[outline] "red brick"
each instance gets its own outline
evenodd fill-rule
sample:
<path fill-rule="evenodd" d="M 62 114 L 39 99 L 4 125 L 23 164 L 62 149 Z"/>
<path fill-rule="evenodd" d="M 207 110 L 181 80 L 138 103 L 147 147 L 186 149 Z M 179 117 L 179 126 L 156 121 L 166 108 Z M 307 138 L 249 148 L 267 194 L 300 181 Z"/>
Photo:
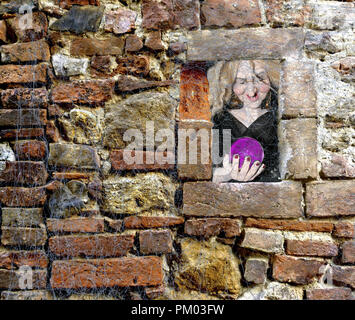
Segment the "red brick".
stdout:
<path fill-rule="evenodd" d="M 22 43 L 18 43 L 7 45 L 3 45 L 1 48 L 1 61 L 4 63 L 29 62 L 34 61 L 37 63 L 43 61 L 48 62 L 50 59 L 50 54 L 49 47 L 47 42 L 43 40 L 30 42 Z"/>
<path fill-rule="evenodd" d="M 47 268 L 48 263 L 48 259 L 44 251 L 40 250 L 34 251 L 20 251 L 0 250 L 0 267 L 7 269 L 12 269 L 20 267 L 26 265 L 31 267 L 42 268 Z"/>
<path fill-rule="evenodd" d="M 311 289 L 306 291 L 306 295 L 308 300 L 352 300 L 352 293 L 350 288 L 329 288 L 325 289 Z"/>
<path fill-rule="evenodd" d="M 46 154 L 46 144 L 44 141 L 32 140 L 23 140 L 21 141 L 16 141 L 14 146 L 14 150 L 16 155 L 19 160 L 43 160 Z"/>
<path fill-rule="evenodd" d="M 25 185 L 44 185 L 48 177 L 48 174 L 46 170 L 45 166 L 43 162 L 22 161 L 15 162 L 11 162 L 7 161 L 5 169 L 0 172 L 0 183 L 7 183 Z"/>
<path fill-rule="evenodd" d="M 332 232 L 334 224 L 330 222 L 316 221 L 309 221 L 287 220 L 279 220 L 261 219 L 247 218 L 245 223 L 245 227 L 252 227 L 266 229 L 280 230 L 291 231 L 328 232 Z"/>
<path fill-rule="evenodd" d="M 46 193 L 44 188 L 37 187 L 37 188 L 10 187 L 9 187 L 0 188 L 0 202 L 6 206 L 15 207 L 26 207 L 43 206 L 47 198 Z"/>
<path fill-rule="evenodd" d="M 124 152 L 129 150 L 112 150 L 110 153 L 110 158 L 112 169 L 117 170 L 138 170 L 143 169 L 143 170 L 166 169 L 173 169 L 175 165 L 167 163 L 163 164 L 159 163 L 156 159 L 157 152 L 149 151 L 137 151 L 131 150 L 131 157 L 137 157 L 139 160 L 141 156 L 143 160 L 142 164 L 138 163 L 128 164 L 124 161 Z M 151 159 L 154 154 L 154 164 L 146 164 L 147 154 L 149 157 L 147 158 Z M 165 158 L 168 157 L 167 152 L 158 152 L 160 156 Z M 169 152 L 169 156 L 173 159 L 174 155 Z"/>
<path fill-rule="evenodd" d="M 43 109 L 0 109 L 0 127 L 5 126 L 15 126 L 13 127 L 22 126 L 42 126 L 46 124 L 47 119 L 47 111 Z"/>
<path fill-rule="evenodd" d="M 54 120 L 49 120 L 46 125 L 46 135 L 48 138 L 49 142 L 54 142 L 54 143 L 59 141 L 60 137 L 60 133 L 58 128 L 57 127 Z"/>
<path fill-rule="evenodd" d="M 12 108 L 46 108 L 48 105 L 48 91 L 44 88 L 37 88 L 33 89 L 25 88 L 16 88 L 12 89 L 8 89 L 1 92 L 1 100 L 3 107 L 11 109 Z"/>
<path fill-rule="evenodd" d="M 349 222 L 343 221 L 345 222 L 337 222 L 339 223 L 335 224 L 335 228 L 333 232 L 333 235 L 337 237 L 352 238 L 354 238 L 355 234 L 355 225 L 353 222 Z"/>
<path fill-rule="evenodd" d="M 241 0 L 237 1 L 215 0 L 207 0 L 202 3 L 201 12 L 201 20 L 203 25 L 208 26 L 228 27 L 232 26 L 233 28 L 240 27 L 246 25 L 250 25 L 257 24 L 261 23 L 261 15 L 259 5 L 257 0 Z"/>
<path fill-rule="evenodd" d="M 19 290 L 23 289 L 20 286 L 20 281 L 22 273 L 20 271 L 16 270 L 0 270 L 0 288 L 2 289 Z M 45 289 L 47 285 L 46 281 L 47 277 L 47 270 L 33 270 L 32 273 L 32 288 L 35 289 Z M 27 283 L 23 284 L 27 285 Z"/>
<path fill-rule="evenodd" d="M 349 266 L 343 267 L 337 266 L 333 266 L 332 269 L 333 270 L 332 275 L 333 282 L 337 285 L 345 286 L 349 286 L 353 289 L 355 289 L 355 266 Z"/>
<path fill-rule="evenodd" d="M 122 34 L 128 32 L 129 32 L 133 29 L 135 29 L 135 22 L 137 14 L 135 11 L 124 9 L 118 9 L 114 11 L 111 11 L 105 14 L 105 25 L 104 27 L 105 31 L 109 32 L 113 32 L 115 34 Z"/>
<path fill-rule="evenodd" d="M 321 267 L 324 263 L 320 261 L 312 259 L 307 259 L 297 258 L 286 256 L 276 255 L 273 262 L 273 278 L 278 281 L 283 282 L 288 282 L 298 284 L 308 284 L 312 282 L 317 277 L 321 275 Z"/>
<path fill-rule="evenodd" d="M 342 262 L 345 263 L 355 263 L 355 240 L 351 240 L 344 243 L 343 242 L 342 249 Z"/>
<path fill-rule="evenodd" d="M 305 241 L 297 240 L 287 240 L 286 245 L 287 249 L 286 250 L 287 254 L 291 255 L 302 256 L 312 256 L 329 257 L 333 257 L 337 256 L 338 252 L 338 248 L 336 244 L 332 243 L 309 240 L 303 240 Z"/>
<path fill-rule="evenodd" d="M 44 129 L 42 128 L 25 128 L 23 129 L 9 129 L 0 131 L 0 138 L 2 139 L 6 139 L 13 140 L 11 139 L 31 138 L 39 138 L 44 137 Z"/>
<path fill-rule="evenodd" d="M 172 238 L 171 231 L 169 230 L 156 231 L 150 230 L 144 230 L 139 233 L 140 252 L 144 254 L 155 254 L 168 253 L 172 252 L 173 247 L 172 242 Z"/>
<path fill-rule="evenodd" d="M 7 41 L 7 31 L 6 22 L 4 20 L 0 20 L 0 44 L 1 42 L 6 43 Z"/>
<path fill-rule="evenodd" d="M 104 219 L 102 218 L 80 217 L 81 218 L 63 219 L 46 219 L 47 227 L 48 231 L 55 233 L 60 233 L 69 232 L 78 233 L 82 232 L 85 233 L 89 233 L 104 232 Z"/>
<path fill-rule="evenodd" d="M 77 81 L 69 83 L 62 83 L 55 86 L 52 90 L 52 99 L 54 103 L 63 103 L 72 104 L 77 103 L 93 105 L 97 104 L 101 104 L 107 101 L 112 97 L 114 85 L 114 82 L 109 80 L 101 81 L 88 80 L 86 81 Z"/>
<path fill-rule="evenodd" d="M 135 286 L 156 286 L 162 284 L 163 276 L 162 261 L 160 257 L 136 257 L 132 258 L 123 257 L 125 258 L 107 259 L 54 261 L 52 267 L 51 287 L 55 289 L 66 288 L 78 289 L 81 288 L 89 288 L 112 287 L 116 286 L 120 287 Z"/>
<path fill-rule="evenodd" d="M 203 68 L 199 68 L 198 65 L 195 67 L 191 66 L 183 67 L 181 71 L 180 80 L 180 95 L 179 114 L 180 120 L 204 120 L 211 121 L 211 114 L 209 100 L 209 86 L 207 78 L 206 72 Z"/>
<path fill-rule="evenodd" d="M 80 6 L 88 5 L 100 6 L 100 1 L 98 0 L 59 0 L 59 5 L 60 7 L 65 9 L 69 9 L 74 5 L 82 5 Z"/>
<path fill-rule="evenodd" d="M 0 65 L 0 84 L 11 84 L 32 83 L 47 83 L 47 65 L 43 64 L 37 65 Z"/>
<path fill-rule="evenodd" d="M 126 255 L 133 247 L 134 235 L 125 235 L 103 234 L 99 234 L 97 235 L 79 235 L 57 236 L 49 239 L 49 250 L 58 256 L 73 257 L 89 256 L 98 257 L 107 257 L 111 256 L 116 257 Z"/>
<path fill-rule="evenodd" d="M 143 43 L 141 39 L 136 35 L 130 35 L 128 36 L 127 36 L 125 44 L 125 51 L 128 52 L 134 52 L 138 51 L 143 48 Z"/>
<path fill-rule="evenodd" d="M 1 242 L 3 245 L 14 246 L 45 246 L 47 238 L 47 233 L 44 227 L 39 228 L 17 227 L 2 227 L 1 230 L 2 231 L 1 238 Z"/>
<path fill-rule="evenodd" d="M 71 171 L 67 172 L 66 171 L 62 172 L 53 172 L 52 177 L 54 178 L 52 179 L 63 180 L 67 179 L 69 180 L 73 180 L 82 179 L 87 180 L 91 178 L 92 177 L 92 173 L 90 172 L 83 172 Z"/>
<path fill-rule="evenodd" d="M 138 55 L 140 56 L 133 56 L 121 57 L 117 58 L 117 62 L 118 66 L 117 65 L 116 71 L 121 74 L 125 74 L 125 75 L 129 74 L 137 76 L 147 76 L 150 70 L 149 63 L 149 57 L 142 55 Z"/>
<path fill-rule="evenodd" d="M 185 233 L 189 235 L 196 236 L 202 236 L 208 238 L 212 236 L 216 236 L 223 232 L 225 237 L 229 238 L 234 237 L 240 235 L 241 231 L 241 221 L 235 219 L 223 218 L 209 218 L 205 219 L 199 219 L 187 220 L 185 223 Z"/>
<path fill-rule="evenodd" d="M 355 181 L 345 181 L 337 180 L 339 181 L 315 182 L 306 184 L 306 199 L 307 215 L 313 217 L 313 216 L 318 217 L 346 216 L 355 215 Z"/>
<path fill-rule="evenodd" d="M 121 55 L 123 52 L 124 44 L 124 40 L 120 38 L 115 37 L 105 40 L 100 40 L 93 38 L 80 38 L 72 41 L 70 48 L 70 54 L 74 56 L 84 56 L 107 55 Z"/>
<path fill-rule="evenodd" d="M 182 217 L 167 217 L 135 216 L 132 216 L 124 218 L 124 224 L 125 228 L 130 229 L 142 229 L 168 227 L 170 227 L 184 223 L 184 218 Z"/>
<path fill-rule="evenodd" d="M 123 220 L 119 219 L 118 220 L 116 219 L 110 219 L 112 218 L 105 217 L 105 221 L 107 222 L 109 227 L 116 231 L 121 231 L 123 223 Z"/>

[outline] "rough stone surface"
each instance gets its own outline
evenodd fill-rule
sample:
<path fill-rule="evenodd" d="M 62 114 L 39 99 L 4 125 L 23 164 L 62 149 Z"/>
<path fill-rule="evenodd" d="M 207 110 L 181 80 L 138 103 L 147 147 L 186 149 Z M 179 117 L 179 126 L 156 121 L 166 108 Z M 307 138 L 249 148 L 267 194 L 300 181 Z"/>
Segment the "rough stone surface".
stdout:
<path fill-rule="evenodd" d="M 129 32 L 135 28 L 135 22 L 137 15 L 135 11 L 123 9 L 118 9 L 114 11 L 111 11 L 105 14 L 105 25 L 104 27 L 105 31 L 109 32 L 113 32 L 115 34 L 122 34 L 128 32 Z"/>
<path fill-rule="evenodd" d="M 38 126 L 42 126 L 46 124 L 47 111 L 43 109 L 16 109 L 18 110 L 12 109 L 0 109 L 0 127 L 5 127 L 3 126 L 9 127 L 9 126 L 13 127 L 17 127 L 19 124 L 23 126 L 31 126 L 35 125 Z"/>
<path fill-rule="evenodd" d="M 341 177 L 354 178 L 355 176 L 355 164 L 352 163 L 350 159 L 341 155 L 337 154 L 332 154 L 330 158 L 331 159 L 323 159 L 322 162 L 322 168 L 321 172 L 323 176 L 328 178 Z"/>
<path fill-rule="evenodd" d="M 321 268 L 324 263 L 320 261 L 312 259 L 306 259 L 290 257 L 288 256 L 276 255 L 273 262 L 273 278 L 278 281 L 283 282 L 288 282 L 298 284 L 308 284 L 312 282 L 316 277 L 320 276 L 321 272 Z"/>
<path fill-rule="evenodd" d="M 4 20 L 0 20 L 0 42 L 2 43 L 6 43 L 7 41 L 7 29 L 6 22 Z"/>
<path fill-rule="evenodd" d="M 155 217 L 135 216 L 132 216 L 124 218 L 124 227 L 127 229 L 142 229 L 170 227 L 182 224 L 184 223 L 184 218 L 182 217 L 159 217 L 157 216 Z"/>
<path fill-rule="evenodd" d="M 176 82 L 172 80 L 158 81 L 148 81 L 140 78 L 130 77 L 132 76 L 127 76 L 119 75 L 118 78 L 117 87 L 118 91 L 123 92 L 127 92 L 134 91 L 142 89 L 148 89 L 156 87 L 165 87 L 176 84 Z"/>
<path fill-rule="evenodd" d="M 0 146 L 0 161 L 15 161 L 15 155 L 12 149 L 8 143 L 1 143 Z"/>
<path fill-rule="evenodd" d="M 161 173 L 140 173 L 134 176 L 127 176 L 123 177 L 115 176 L 111 176 L 107 179 L 103 181 L 104 196 L 102 210 L 115 214 L 138 214 L 146 212 L 162 211 L 175 212 L 174 203 L 175 186 L 170 178 Z"/>
<path fill-rule="evenodd" d="M 40 228 L 10 227 L 1 227 L 2 234 L 1 237 L 1 242 L 3 245 L 16 246 L 20 245 L 21 246 L 44 246 L 46 242 L 47 238 L 47 233 L 45 228 Z"/>
<path fill-rule="evenodd" d="M 103 15 L 104 7 L 84 6 L 72 6 L 70 11 L 66 13 L 58 20 L 51 24 L 50 29 L 57 31 L 69 31 L 74 33 L 79 34 L 86 32 L 97 32 Z"/>
<path fill-rule="evenodd" d="M 314 65 L 308 62 L 306 63 L 296 60 L 298 61 L 289 61 L 284 64 L 283 69 L 283 77 L 282 82 L 283 82 L 281 94 L 284 94 L 283 108 L 281 108 L 282 117 L 316 117 L 317 113 L 316 106 L 316 94 L 314 86 Z"/>
<path fill-rule="evenodd" d="M 1 268 L 12 269 L 20 267 L 26 265 L 32 267 L 43 268 L 47 268 L 48 264 L 48 259 L 45 252 L 41 250 L 31 251 L 15 251 L 11 250 L 1 249 L 0 252 L 0 264 Z"/>
<path fill-rule="evenodd" d="M 171 0 L 164 0 L 160 1 L 154 0 L 143 0 L 142 5 L 142 27 L 149 29 L 168 29 L 174 27 L 174 19 L 173 4 Z"/>
<path fill-rule="evenodd" d="M 161 32 L 159 31 L 154 31 L 150 33 L 149 33 L 145 40 L 145 46 L 153 50 L 164 50 L 165 48 L 162 42 L 161 37 Z"/>
<path fill-rule="evenodd" d="M 163 278 L 162 259 L 158 257 L 130 257 L 128 258 L 96 259 L 57 261 L 53 261 L 51 283 L 52 288 L 70 288 L 74 289 L 85 288 L 89 288 L 112 287 L 117 286 L 121 287 L 128 286 L 154 286 L 162 284 Z"/>
<path fill-rule="evenodd" d="M 333 257 L 337 256 L 338 252 L 338 248 L 336 244 L 332 243 L 322 242 L 310 240 L 286 240 L 286 253 L 290 255 L 303 256 L 312 256 L 329 257 Z"/>
<path fill-rule="evenodd" d="M 4 270 L 0 269 L 0 289 L 20 290 L 21 276 L 21 272 L 16 270 Z M 46 287 L 47 270 L 33 270 L 32 275 L 33 282 L 32 283 L 32 288 L 35 289 L 45 289 Z"/>
<path fill-rule="evenodd" d="M 259 258 L 248 258 L 245 265 L 245 269 L 244 276 L 246 280 L 246 281 L 255 283 L 256 284 L 262 284 L 265 282 L 266 278 L 266 274 L 268 267 L 268 261 L 267 259 Z"/>
<path fill-rule="evenodd" d="M 64 55 L 60 54 L 56 54 L 52 56 L 52 63 L 56 76 L 61 76 L 65 77 L 77 75 L 81 75 L 85 74 L 88 67 L 89 61 L 89 59 L 85 58 L 74 58 Z"/>
<path fill-rule="evenodd" d="M 26 207 L 43 206 L 46 200 L 46 194 L 45 189 L 40 187 L 34 188 L 12 187 L 4 187 L 0 189 L 0 201 L 3 205 L 13 207 Z"/>
<path fill-rule="evenodd" d="M 217 236 L 222 233 L 225 237 L 230 238 L 240 235 L 241 231 L 241 221 L 236 219 L 224 218 L 209 218 L 205 219 L 190 219 L 185 222 L 184 228 L 184 232 L 189 235 L 194 236 L 201 236 L 205 238 L 208 238 L 212 236 Z"/>
<path fill-rule="evenodd" d="M 88 169 L 95 169 L 99 167 L 99 158 L 94 148 L 84 145 L 67 144 L 57 143 L 53 143 L 49 145 L 49 154 L 48 163 L 50 166 L 61 167 L 70 167 Z"/>
<path fill-rule="evenodd" d="M 173 135 L 174 131 L 174 113 L 176 102 L 166 93 L 157 93 L 150 92 L 146 93 L 140 93 L 132 96 L 124 100 L 117 105 L 111 106 L 107 108 L 105 115 L 103 144 L 107 147 L 114 148 L 124 148 L 129 144 L 123 140 L 124 133 L 128 129 L 136 129 L 140 130 L 141 134 L 148 139 L 146 135 L 146 125 L 149 120 L 154 123 L 154 134 L 156 134 L 159 129 L 170 129 Z"/>
<path fill-rule="evenodd" d="M 76 233 L 89 233 L 104 232 L 104 218 L 82 217 L 77 218 L 65 219 L 46 219 L 47 228 L 49 232 L 58 233 L 63 233 L 67 232 Z"/>
<path fill-rule="evenodd" d="M 143 76 L 147 76 L 150 70 L 150 59 L 148 56 L 142 55 L 137 56 L 135 55 L 130 55 L 126 57 L 121 57 L 116 59 L 117 63 L 117 67 L 116 70 L 119 74 L 130 75 L 138 76 L 142 77 Z"/>
<path fill-rule="evenodd" d="M 311 289 L 306 291 L 306 296 L 308 300 L 352 300 L 351 288 L 328 288 L 326 289 Z"/>
<path fill-rule="evenodd" d="M 109 80 L 100 81 L 96 80 L 89 80 L 85 81 L 77 81 L 69 83 L 62 83 L 55 86 L 52 90 L 52 101 L 55 103 L 63 103 L 72 104 L 76 103 L 93 105 L 97 104 L 101 104 L 109 100 L 112 97 L 114 82 Z"/>
<path fill-rule="evenodd" d="M 355 240 L 351 240 L 344 243 L 343 242 L 342 249 L 342 262 L 345 263 L 355 263 Z"/>
<path fill-rule="evenodd" d="M 285 181 L 277 183 L 255 183 L 251 182 L 246 184 L 240 183 L 227 183 L 217 184 L 210 182 L 188 182 L 184 184 L 183 196 L 184 202 L 183 214 L 189 216 L 219 216 L 223 217 L 234 216 L 240 216 L 270 218 L 296 218 L 301 216 L 301 209 L 300 205 L 302 194 L 301 185 L 296 182 Z"/>
<path fill-rule="evenodd" d="M 87 256 L 98 257 L 116 257 L 126 255 L 133 247 L 134 236 L 132 235 L 97 234 L 99 235 L 77 235 L 57 236 L 49 238 L 49 248 L 51 252 L 58 256 L 71 257 L 83 257 Z"/>
<path fill-rule="evenodd" d="M 93 38 L 80 38 L 76 39 L 71 42 L 70 50 L 70 54 L 74 56 L 84 56 L 107 55 L 121 55 L 123 52 L 124 44 L 124 40 L 120 38 L 115 37 L 105 40 L 101 40 Z"/>
<path fill-rule="evenodd" d="M 182 28 L 192 30 L 190 29 L 195 29 L 200 27 L 200 2 L 197 0 L 177 0 L 173 1 L 175 17 L 174 18 L 175 24 L 180 26 Z"/>
<path fill-rule="evenodd" d="M 16 156 L 19 160 L 44 160 L 46 153 L 46 145 L 44 141 L 32 140 L 19 140 L 15 142 L 14 149 Z"/>
<path fill-rule="evenodd" d="M 355 224 L 352 222 L 342 221 L 344 222 L 339 222 L 335 224 L 334 230 L 333 232 L 333 236 L 339 237 L 350 238 L 354 238 L 355 234 Z"/>
<path fill-rule="evenodd" d="M 264 252 L 269 253 L 283 253 L 283 247 L 284 239 L 281 233 L 274 231 L 268 231 L 251 228 L 245 229 L 245 235 L 241 247 Z"/>
<path fill-rule="evenodd" d="M 44 88 L 37 88 L 33 89 L 25 88 L 15 88 L 13 89 L 8 89 L 1 91 L 1 99 L 2 105 L 6 108 L 46 108 L 48 105 L 48 91 Z"/>
<path fill-rule="evenodd" d="M 204 241 L 197 241 L 193 239 L 186 238 L 181 241 L 181 251 L 182 249 L 181 263 L 175 278 L 175 282 L 179 288 L 185 288 L 200 291 L 205 290 L 210 293 L 229 292 L 236 295 L 240 294 L 241 288 L 240 281 L 241 277 L 238 266 L 239 262 L 229 246 L 221 244 L 212 240 L 208 242 Z"/>
<path fill-rule="evenodd" d="M 74 5 L 79 5 L 84 6 L 89 5 L 98 6 L 100 5 L 100 1 L 98 0 L 59 0 L 59 5 L 61 8 L 68 9 L 72 7 Z"/>
<path fill-rule="evenodd" d="M 48 62 L 50 58 L 49 46 L 45 40 L 40 40 L 36 41 L 24 43 L 19 43 L 7 45 L 3 45 L 1 48 L 1 61 L 4 63 L 29 62 L 33 61 L 38 62 L 44 61 Z"/>
<path fill-rule="evenodd" d="M 173 249 L 173 245 L 172 236 L 170 230 L 155 231 L 151 230 L 144 230 L 139 233 L 140 252 L 144 254 L 158 254 L 171 253 Z"/>
<path fill-rule="evenodd" d="M 333 282 L 338 285 L 350 286 L 353 289 L 355 289 L 355 266 L 342 267 L 338 266 L 334 266 L 332 267 L 333 273 Z"/>
<path fill-rule="evenodd" d="M 212 33 L 210 30 L 206 30 L 190 32 L 187 37 L 188 43 L 187 60 L 205 61 L 244 59 L 279 59 L 293 52 L 298 52 L 303 46 L 304 38 L 303 31 L 297 29 L 293 30 L 273 29 L 255 29 L 249 28 L 246 30 L 224 30 L 220 29 L 216 30 Z M 224 50 L 227 46 L 230 50 Z"/>
<path fill-rule="evenodd" d="M 134 52 L 138 51 L 143 48 L 143 43 L 141 39 L 136 35 L 130 35 L 126 37 L 125 47 L 125 51 L 128 52 Z"/>
<path fill-rule="evenodd" d="M 2 208 L 2 226 L 14 226 L 25 227 L 38 226 L 43 223 L 43 208 Z"/>
<path fill-rule="evenodd" d="M 11 84 L 32 83 L 47 83 L 47 65 L 43 64 L 37 65 L 0 65 L 0 84 Z"/>
<path fill-rule="evenodd" d="M 254 0 L 250 1 L 244 0 L 236 2 L 225 0 L 207 0 L 202 3 L 201 12 L 201 21 L 204 26 L 229 27 L 237 28 L 243 26 L 248 25 L 252 25 L 261 23 L 261 15 L 258 1 Z"/>
<path fill-rule="evenodd" d="M 32 290 L 30 291 L 3 291 L 1 294 L 1 300 L 28 300 L 32 301 L 41 300 L 52 300 L 52 297 L 48 291 L 36 290 Z"/>
<path fill-rule="evenodd" d="M 9 140 L 27 138 L 43 138 L 44 136 L 44 129 L 42 128 L 26 128 L 22 129 L 11 129 L 1 130 L 0 133 L 0 138 L 3 139 Z"/>
<path fill-rule="evenodd" d="M 355 200 L 354 196 L 355 192 L 355 185 L 354 181 L 331 181 L 327 182 L 318 182 L 308 183 L 306 186 L 306 194 L 307 216 L 323 217 L 342 216 L 355 215 Z"/>

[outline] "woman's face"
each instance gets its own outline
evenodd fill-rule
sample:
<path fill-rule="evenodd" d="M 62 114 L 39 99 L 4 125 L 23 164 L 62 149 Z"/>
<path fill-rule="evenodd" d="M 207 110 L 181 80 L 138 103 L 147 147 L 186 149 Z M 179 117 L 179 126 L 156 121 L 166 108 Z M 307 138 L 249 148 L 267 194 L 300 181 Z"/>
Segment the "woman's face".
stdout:
<path fill-rule="evenodd" d="M 233 91 L 243 104 L 243 107 L 246 107 L 256 109 L 260 107 L 262 102 L 266 97 L 270 89 L 270 81 L 268 77 L 265 69 L 263 65 L 255 60 L 254 65 L 249 61 L 242 61 L 240 64 L 238 69 L 235 83 L 233 87 Z"/>

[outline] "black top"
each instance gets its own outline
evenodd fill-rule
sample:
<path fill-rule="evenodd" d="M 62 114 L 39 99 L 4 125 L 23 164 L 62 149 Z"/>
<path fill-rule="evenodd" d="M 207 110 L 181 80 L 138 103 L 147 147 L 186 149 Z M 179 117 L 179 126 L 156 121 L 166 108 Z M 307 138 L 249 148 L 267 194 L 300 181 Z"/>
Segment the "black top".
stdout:
<path fill-rule="evenodd" d="M 263 172 L 252 181 L 279 181 L 278 158 L 279 157 L 278 150 L 277 125 L 276 118 L 272 112 L 268 111 L 255 120 L 248 128 L 230 113 L 227 109 L 223 109 L 213 117 L 214 129 L 218 129 L 219 135 L 219 156 L 221 157 L 230 152 L 230 149 L 223 151 L 223 129 L 231 129 L 231 145 L 239 138 L 244 137 L 248 137 L 256 139 L 262 146 L 264 150 L 264 158 L 263 162 L 266 166 Z M 215 166 L 220 167 L 224 165 L 221 163 Z"/>

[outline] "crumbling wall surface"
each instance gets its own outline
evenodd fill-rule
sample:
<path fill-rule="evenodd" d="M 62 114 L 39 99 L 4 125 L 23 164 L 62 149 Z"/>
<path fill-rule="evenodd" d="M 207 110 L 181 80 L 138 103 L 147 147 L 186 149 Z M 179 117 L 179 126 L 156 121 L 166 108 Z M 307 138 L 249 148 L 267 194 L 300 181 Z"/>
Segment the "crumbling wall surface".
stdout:
<path fill-rule="evenodd" d="M 284 0 L 14 0 L 0 2 L 0 195 L 1 216 L 0 263 L 0 299 L 271 299 L 353 299 L 355 287 L 355 164 L 354 160 L 355 114 L 354 100 L 355 54 L 355 1 Z M 183 142 L 192 143 L 195 139 L 179 140 L 178 129 L 205 129 L 208 133 L 212 129 L 210 103 L 214 92 L 207 79 L 208 67 L 219 61 L 236 59 L 271 59 L 281 62 L 278 120 L 281 182 L 213 183 L 211 160 L 200 164 L 163 163 L 158 159 L 167 155 L 162 149 L 153 149 L 154 134 L 170 130 L 174 147 Z M 140 164 L 124 161 L 124 150 L 132 147 L 129 128 L 141 133 L 144 149 L 134 154 L 145 160 Z M 198 162 L 204 156 L 198 148 Z M 163 141 L 157 136 L 155 148 Z"/>

